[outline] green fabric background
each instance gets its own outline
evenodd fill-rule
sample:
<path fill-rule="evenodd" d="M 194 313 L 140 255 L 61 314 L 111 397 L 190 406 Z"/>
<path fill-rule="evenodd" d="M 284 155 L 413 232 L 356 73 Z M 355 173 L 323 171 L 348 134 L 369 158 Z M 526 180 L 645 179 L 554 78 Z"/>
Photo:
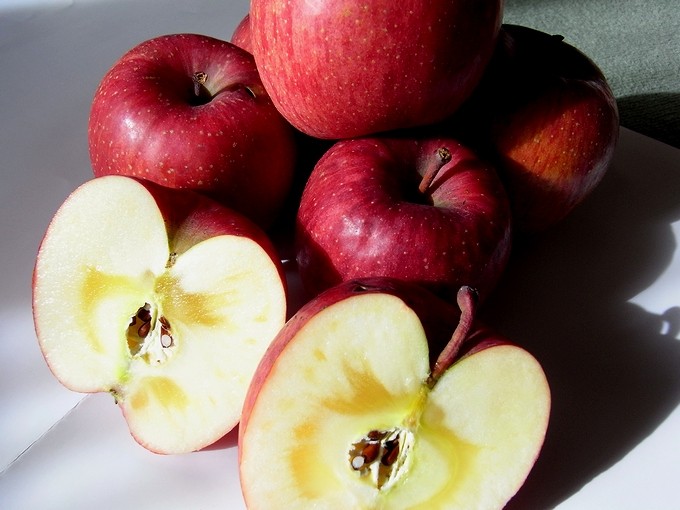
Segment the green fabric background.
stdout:
<path fill-rule="evenodd" d="M 680 148 L 680 0 L 506 0 L 504 22 L 518 24 L 564 36 L 565 40 L 591 57 L 603 71 L 618 101 L 622 125 L 676 147 Z"/>

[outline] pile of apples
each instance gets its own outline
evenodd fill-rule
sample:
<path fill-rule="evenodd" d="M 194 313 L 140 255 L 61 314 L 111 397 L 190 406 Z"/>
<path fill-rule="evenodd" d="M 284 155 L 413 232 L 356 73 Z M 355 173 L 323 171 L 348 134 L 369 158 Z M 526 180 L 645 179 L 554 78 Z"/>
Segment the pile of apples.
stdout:
<path fill-rule="evenodd" d="M 476 319 L 506 268 L 514 239 L 545 230 L 567 216 L 599 183 L 611 161 L 618 136 L 617 105 L 601 71 L 585 54 L 557 37 L 523 26 L 502 24 L 503 0 L 416 0 L 405 5 L 386 0 L 251 0 L 250 9 L 229 42 L 198 34 L 171 34 L 144 41 L 121 57 L 103 78 L 92 102 L 88 136 L 94 177 L 73 191 L 53 217 L 38 252 L 33 279 L 33 307 L 37 337 L 49 368 L 66 387 L 79 392 L 110 392 L 121 409 L 134 439 L 151 451 L 167 454 L 200 450 L 238 426 L 239 472 L 244 499 L 249 508 L 501 509 L 524 482 L 543 445 L 551 408 L 549 384 L 539 362 L 528 352 Z M 302 292 L 292 292 L 291 276 L 300 279 Z"/>

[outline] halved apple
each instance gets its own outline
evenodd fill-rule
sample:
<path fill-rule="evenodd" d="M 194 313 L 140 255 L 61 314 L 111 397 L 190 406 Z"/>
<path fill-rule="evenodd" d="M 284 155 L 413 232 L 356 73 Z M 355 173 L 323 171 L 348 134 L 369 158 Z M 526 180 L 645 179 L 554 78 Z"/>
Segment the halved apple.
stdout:
<path fill-rule="evenodd" d="M 239 431 L 239 455 L 241 483 L 247 507 L 252 510 L 277 508 L 296 509 L 488 509 L 502 508 L 524 482 L 542 447 L 550 413 L 550 391 L 543 369 L 531 354 L 474 322 L 473 291 L 465 286 L 459 294 L 462 315 L 414 285 L 382 278 L 347 282 L 323 293 L 301 309 L 283 328 L 259 365 L 247 395 Z M 430 347 L 435 348 L 453 318 L 458 322 L 448 333 L 450 340 L 432 365 Z"/>
<path fill-rule="evenodd" d="M 66 387 L 79 392 L 110 392 L 120 406 L 134 438 L 149 450 L 161 453 L 179 453 L 199 449 L 219 439 L 237 424 L 250 378 L 267 347 L 286 320 L 286 289 L 282 266 L 267 236 L 248 219 L 206 198 L 189 191 L 172 190 L 128 177 L 109 176 L 92 179 L 73 191 L 52 219 L 38 252 L 33 279 L 33 314 L 39 345 L 52 372 Z"/>

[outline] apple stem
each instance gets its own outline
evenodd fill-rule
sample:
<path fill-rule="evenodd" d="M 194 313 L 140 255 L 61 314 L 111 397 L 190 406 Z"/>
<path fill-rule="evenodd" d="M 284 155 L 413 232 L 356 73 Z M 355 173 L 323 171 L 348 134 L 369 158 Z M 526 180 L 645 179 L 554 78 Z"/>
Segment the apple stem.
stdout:
<path fill-rule="evenodd" d="M 451 151 L 445 147 L 440 147 L 436 153 L 437 156 L 434 160 L 428 167 L 419 185 L 419 191 L 424 194 L 428 189 L 443 166 L 451 160 L 452 156 Z"/>
<path fill-rule="evenodd" d="M 458 290 L 457 297 L 457 303 L 461 311 L 461 316 L 451 338 L 437 359 L 429 379 L 429 385 L 433 386 L 441 376 L 451 365 L 456 358 L 464 341 L 466 340 L 472 328 L 476 314 L 477 294 L 476 290 L 469 286 L 463 286 Z"/>
<path fill-rule="evenodd" d="M 194 85 L 194 93 L 197 98 L 201 97 L 202 93 L 203 87 L 207 80 L 207 73 L 199 71 L 194 73 L 192 77 Z"/>

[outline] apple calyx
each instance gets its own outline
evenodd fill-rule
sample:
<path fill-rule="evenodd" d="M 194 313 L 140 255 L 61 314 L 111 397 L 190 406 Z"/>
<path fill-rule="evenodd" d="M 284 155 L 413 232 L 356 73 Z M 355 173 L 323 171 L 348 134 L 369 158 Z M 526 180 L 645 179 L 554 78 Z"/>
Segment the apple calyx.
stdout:
<path fill-rule="evenodd" d="M 431 389 L 441 376 L 452 364 L 456 360 L 461 347 L 471 331 L 473 326 L 476 314 L 476 306 L 478 298 L 478 294 L 476 290 L 469 286 L 462 286 L 457 293 L 457 304 L 461 312 L 460 318 L 450 340 L 437 358 L 432 371 L 428 380 L 428 385 Z"/>
<path fill-rule="evenodd" d="M 434 160 L 430 162 L 424 174 L 419 186 L 419 191 L 424 194 L 425 194 L 439 172 L 447 163 L 451 161 L 452 155 L 450 150 L 446 147 L 439 147 L 436 152 L 436 156 Z"/>

